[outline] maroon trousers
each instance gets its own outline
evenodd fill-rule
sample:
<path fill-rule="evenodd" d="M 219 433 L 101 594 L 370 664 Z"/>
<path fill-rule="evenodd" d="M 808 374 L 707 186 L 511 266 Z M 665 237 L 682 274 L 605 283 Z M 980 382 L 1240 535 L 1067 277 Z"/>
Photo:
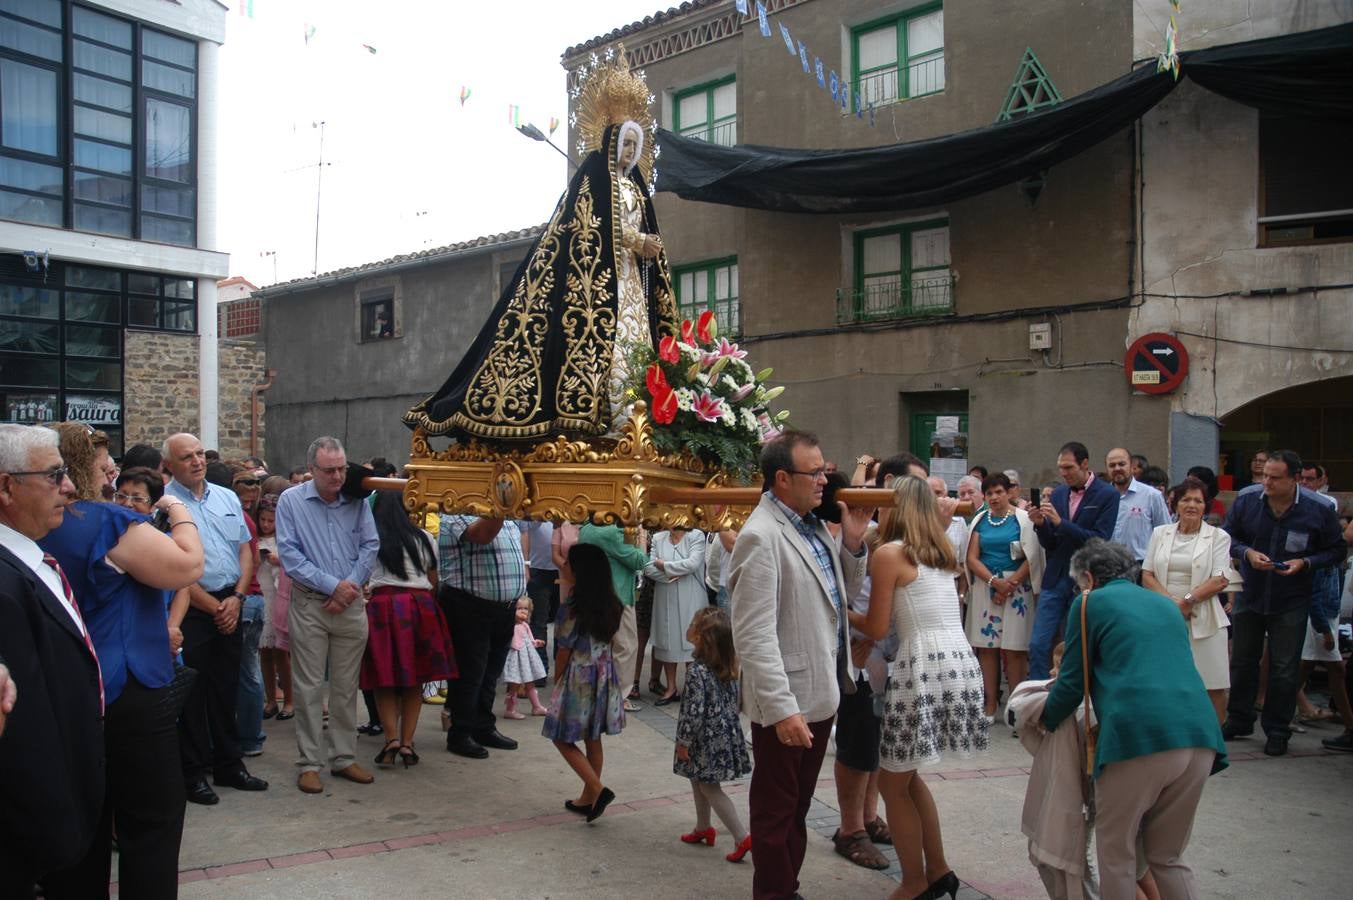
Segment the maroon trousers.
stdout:
<path fill-rule="evenodd" d="M 798 877 L 806 852 L 807 840 L 806 819 L 826 751 L 833 719 L 808 724 L 812 735 L 812 748 L 788 747 L 779 741 L 774 727 L 751 724 L 754 765 L 749 797 L 753 864 L 753 900 L 791 900 L 797 895 Z"/>

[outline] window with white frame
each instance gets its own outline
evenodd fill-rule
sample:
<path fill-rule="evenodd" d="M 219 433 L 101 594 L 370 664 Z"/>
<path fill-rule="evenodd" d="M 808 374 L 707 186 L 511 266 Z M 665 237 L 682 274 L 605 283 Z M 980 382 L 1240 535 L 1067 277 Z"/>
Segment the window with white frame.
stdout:
<path fill-rule="evenodd" d="M 690 137 L 725 146 L 731 146 L 737 143 L 737 116 L 736 81 L 734 75 L 708 82 L 677 92 L 674 97 L 675 131 L 683 136 Z"/>
<path fill-rule="evenodd" d="M 880 105 L 943 91 L 945 84 L 943 7 L 937 4 L 931 4 L 902 14 L 864 24 L 852 30 L 853 81 L 855 90 L 864 104 Z"/>

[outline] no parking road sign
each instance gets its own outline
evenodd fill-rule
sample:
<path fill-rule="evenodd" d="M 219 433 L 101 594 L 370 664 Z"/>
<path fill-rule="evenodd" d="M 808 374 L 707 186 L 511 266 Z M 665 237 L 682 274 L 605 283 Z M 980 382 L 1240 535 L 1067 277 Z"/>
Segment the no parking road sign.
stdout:
<path fill-rule="evenodd" d="M 1125 359 L 1125 371 L 1131 388 L 1149 394 L 1165 394 L 1173 391 L 1180 386 L 1188 373 L 1188 355 L 1182 343 L 1172 335 L 1161 333 L 1151 333 L 1138 338 L 1128 349 Z"/>

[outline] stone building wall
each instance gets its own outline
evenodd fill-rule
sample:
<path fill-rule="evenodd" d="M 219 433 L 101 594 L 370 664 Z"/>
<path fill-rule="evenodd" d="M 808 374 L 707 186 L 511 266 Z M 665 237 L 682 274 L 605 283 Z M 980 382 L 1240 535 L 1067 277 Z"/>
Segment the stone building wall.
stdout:
<path fill-rule="evenodd" d="M 142 443 L 158 446 L 170 433 L 199 430 L 198 335 L 127 330 L 125 340 L 125 446 Z M 219 449 L 224 459 L 239 458 L 250 454 L 250 393 L 253 386 L 266 380 L 265 349 L 255 341 L 222 339 L 219 343 Z M 263 401 L 260 397 L 258 455 L 263 455 Z"/>

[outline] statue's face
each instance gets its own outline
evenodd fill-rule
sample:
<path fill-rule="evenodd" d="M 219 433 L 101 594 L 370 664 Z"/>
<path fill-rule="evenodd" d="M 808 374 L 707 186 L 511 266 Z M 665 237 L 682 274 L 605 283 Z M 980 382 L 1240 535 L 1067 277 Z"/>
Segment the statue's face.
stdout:
<path fill-rule="evenodd" d="M 632 132 L 627 132 L 623 138 L 621 152 L 621 164 L 627 167 L 634 163 L 637 148 L 637 144 L 634 136 Z"/>

